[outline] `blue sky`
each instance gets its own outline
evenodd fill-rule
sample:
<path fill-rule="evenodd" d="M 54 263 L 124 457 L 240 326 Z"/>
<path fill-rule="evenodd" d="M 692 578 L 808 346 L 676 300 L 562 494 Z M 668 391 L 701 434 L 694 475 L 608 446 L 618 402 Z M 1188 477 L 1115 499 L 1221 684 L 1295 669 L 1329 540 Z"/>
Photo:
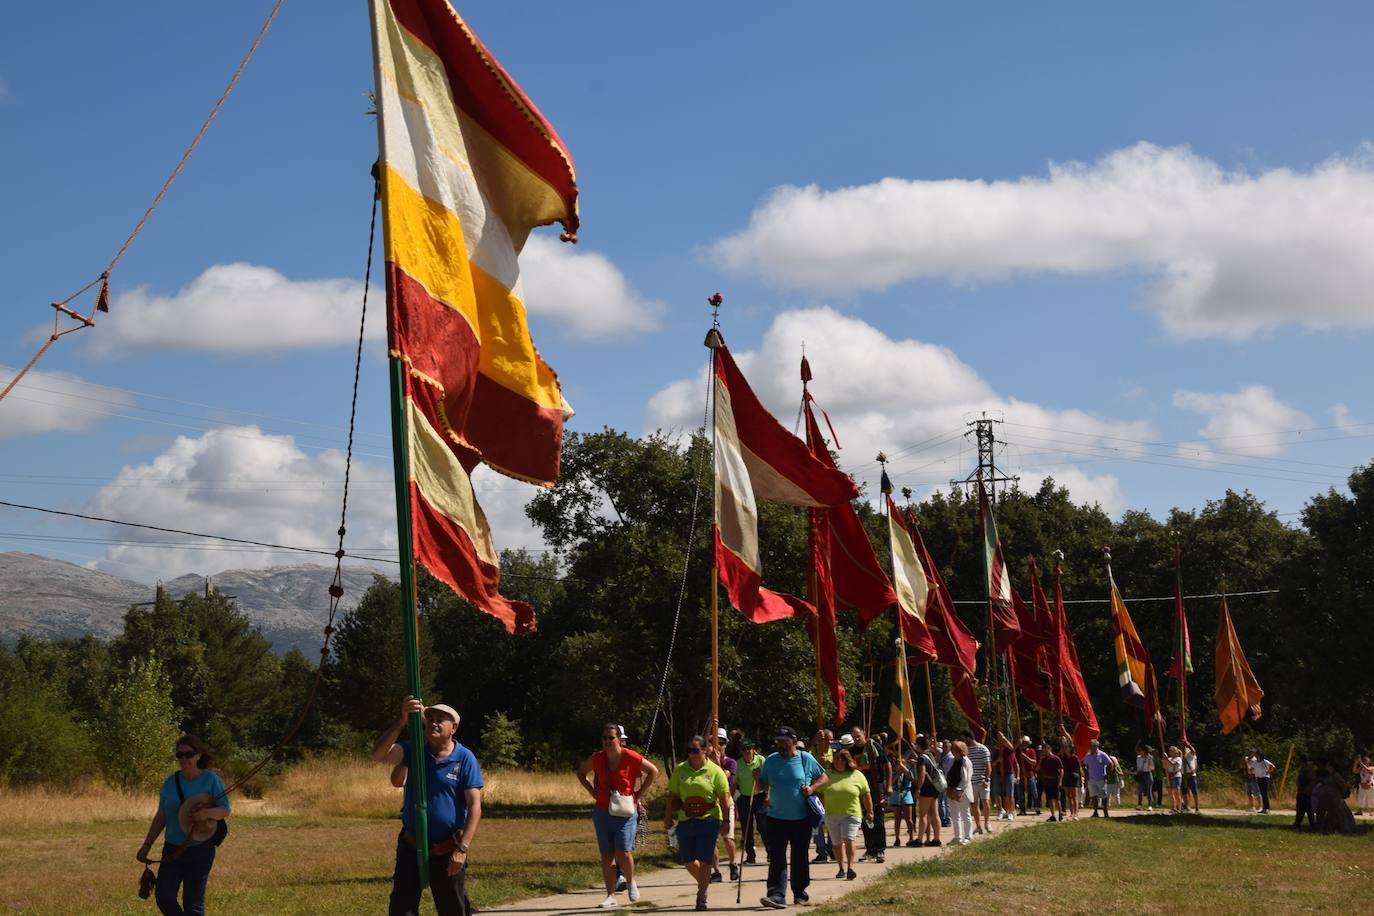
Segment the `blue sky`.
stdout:
<path fill-rule="evenodd" d="M 871 481 L 873 451 L 897 453 L 894 477 L 922 493 L 970 467 L 955 431 L 978 409 L 1005 413 L 1006 465 L 1031 482 L 1047 472 L 1110 509 L 1194 507 L 1230 488 L 1249 488 L 1285 514 L 1368 458 L 1374 425 L 1369 362 L 1374 194 L 1369 41 L 1374 13 L 1366 4 L 1156 4 L 1127 11 L 1098 4 L 862 5 L 796 4 L 462 4 L 459 10 L 564 136 L 578 166 L 584 227 L 576 250 L 535 242 L 526 276 L 536 340 L 579 412 L 571 429 L 698 424 L 708 294 L 725 292 L 724 332 L 764 398 L 789 425 L 796 406 L 795 364 L 804 340 L 849 468 Z M 115 313 L 51 351 L 36 376 L 0 407 L 0 498 L 292 544 L 327 545 L 333 528 L 366 234 L 375 127 L 364 114 L 372 74 L 365 3 L 289 0 L 224 111 L 113 279 Z M 99 273 L 204 117 L 271 4 L 12 5 L 0 13 L 0 164 L 11 178 L 0 224 L 0 263 L 7 278 L 0 366 L 22 365 L 41 338 L 47 305 Z M 278 554 L 106 542 L 157 538 L 0 509 L 0 549 L 26 549 L 145 579 L 289 560 Z M 385 375 L 376 337 L 364 362 L 356 546 L 391 548 Z M 530 489 L 494 478 L 478 485 L 502 544 L 533 545 L 519 510 Z M 380 330 L 380 288 L 369 323 Z"/>

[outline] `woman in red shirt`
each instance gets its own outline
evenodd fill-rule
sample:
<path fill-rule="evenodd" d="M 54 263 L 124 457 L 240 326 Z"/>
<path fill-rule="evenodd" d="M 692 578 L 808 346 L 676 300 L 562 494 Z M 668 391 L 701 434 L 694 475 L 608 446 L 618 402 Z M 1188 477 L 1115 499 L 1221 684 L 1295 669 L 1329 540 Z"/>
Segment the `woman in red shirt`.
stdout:
<path fill-rule="evenodd" d="M 638 753 L 622 745 L 620 726 L 607 722 L 602 729 L 602 749 L 592 754 L 577 770 L 578 779 L 595 800 L 593 815 L 607 896 L 599 906 L 607 909 L 618 905 L 615 895 L 617 864 L 626 881 L 629 900 L 636 903 L 640 896 L 635 880 L 632 854 L 637 824 L 638 797 L 650 787 L 658 773 L 657 767 Z"/>

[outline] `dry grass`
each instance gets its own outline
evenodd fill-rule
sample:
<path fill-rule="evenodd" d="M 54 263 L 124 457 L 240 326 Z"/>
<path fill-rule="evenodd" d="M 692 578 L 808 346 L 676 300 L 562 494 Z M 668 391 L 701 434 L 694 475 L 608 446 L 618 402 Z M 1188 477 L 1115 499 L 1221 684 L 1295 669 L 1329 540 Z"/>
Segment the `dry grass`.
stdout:
<path fill-rule="evenodd" d="M 219 914 L 369 913 L 384 910 L 394 861 L 401 792 L 388 786 L 387 768 L 362 760 L 316 759 L 297 765 L 266 786 L 262 800 L 235 798 L 230 838 L 218 853 L 210 888 L 211 908 Z M 38 790 L 0 792 L 0 910 L 52 913 L 149 913 L 152 906 L 134 896 L 140 866 L 132 859 L 156 805 L 153 792 L 127 794 L 92 784 L 67 793 Z M 478 906 L 485 906 L 588 886 L 599 880 L 599 864 L 590 817 L 591 801 L 572 774 L 487 773 L 486 801 L 489 816 L 479 829 L 469 888 Z M 647 868 L 667 864 L 662 834 L 655 831 L 650 848 L 636 858 Z M 73 882 L 57 862 L 79 862 L 81 881 Z"/>

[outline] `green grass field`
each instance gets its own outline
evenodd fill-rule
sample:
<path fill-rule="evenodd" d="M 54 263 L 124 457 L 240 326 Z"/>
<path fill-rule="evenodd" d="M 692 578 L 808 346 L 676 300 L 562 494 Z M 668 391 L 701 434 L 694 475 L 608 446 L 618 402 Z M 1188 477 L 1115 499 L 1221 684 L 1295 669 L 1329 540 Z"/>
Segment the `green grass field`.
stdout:
<path fill-rule="evenodd" d="M 209 888 L 206 908 L 217 914 L 384 913 L 390 888 L 398 825 L 395 819 L 353 817 L 245 816 L 233 818 L 231 835 L 219 852 Z M 146 820 L 123 819 L 54 828 L 31 825 L 0 828 L 0 912 L 108 914 L 147 914 L 156 912 L 154 904 L 136 897 L 140 867 L 133 857 L 147 827 Z M 554 805 L 493 806 L 487 810 L 475 845 L 468 888 L 478 908 L 583 887 L 599 881 L 600 871 L 588 806 Z M 666 862 L 661 831 L 650 850 L 638 860 L 650 867 Z"/>
<path fill-rule="evenodd" d="M 1374 892 L 1374 827 L 1364 825 L 1358 837 L 1324 836 L 1293 832 L 1290 816 L 1243 817 L 1154 815 L 1039 825 L 953 851 L 939 858 L 897 867 L 881 881 L 816 912 L 822 914 L 922 912 L 936 907 L 972 911 L 1069 914 L 1148 913 L 1186 913 L 1367 912 Z"/>

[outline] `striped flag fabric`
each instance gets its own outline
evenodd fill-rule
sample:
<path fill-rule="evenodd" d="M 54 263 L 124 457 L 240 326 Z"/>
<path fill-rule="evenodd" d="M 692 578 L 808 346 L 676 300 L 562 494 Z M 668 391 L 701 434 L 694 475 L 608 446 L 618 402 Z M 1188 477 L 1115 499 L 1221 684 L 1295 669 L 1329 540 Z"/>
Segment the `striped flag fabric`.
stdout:
<path fill-rule="evenodd" d="M 759 551 L 757 498 L 815 509 L 843 504 L 858 496 L 860 490 L 846 474 L 815 459 L 805 443 L 783 427 L 761 404 L 730 354 L 719 331 L 713 328 L 706 341 L 712 349 L 714 436 L 715 515 L 712 534 L 715 565 L 732 605 L 752 622 L 761 623 L 802 614 L 816 614 L 815 609 L 802 599 L 763 588 L 761 555 Z"/>
<path fill-rule="evenodd" d="M 896 602 L 899 610 L 899 627 L 902 638 L 924 660 L 936 660 L 937 654 L 932 634 L 925 624 L 932 589 L 923 567 L 911 533 L 907 528 L 901 512 L 889 495 L 885 496 L 888 513 L 889 534 Z"/>
<path fill-rule="evenodd" d="M 980 479 L 979 486 L 979 503 L 983 534 L 988 596 L 995 648 L 1000 652 L 1010 647 L 1020 635 L 1020 625 L 1013 607 L 1012 589 L 1003 548 L 997 531 L 995 518 L 986 492 Z"/>
<path fill-rule="evenodd" d="M 1120 691 L 1123 701 L 1144 711 L 1148 722 L 1157 714 L 1157 701 L 1154 690 L 1153 673 L 1147 652 L 1140 639 L 1127 609 L 1114 581 L 1109 573 L 1111 610 L 1114 638 L 1114 650 Z"/>
<path fill-rule="evenodd" d="M 571 414 L 556 376 L 535 349 L 527 323 L 518 256 L 534 227 L 561 222 L 566 240 L 574 239 L 578 224 L 576 175 L 568 149 L 545 118 L 446 0 L 372 0 L 379 151 L 378 174 L 383 215 L 389 352 L 403 364 L 412 537 L 417 563 L 513 631 L 534 628 L 532 609 L 500 596 L 498 556 L 468 476 L 478 462 L 521 480 L 549 487 L 557 480 L 564 420 Z"/>
<path fill-rule="evenodd" d="M 897 640 L 897 654 L 894 660 L 894 675 L 892 692 L 889 703 L 889 726 L 898 739 L 914 743 L 918 733 L 915 718 L 911 689 L 907 676 L 907 666 L 903 641 Z"/>
<path fill-rule="evenodd" d="M 1053 617 L 1056 641 L 1055 646 L 1058 693 L 1056 702 L 1074 724 L 1074 742 L 1080 756 L 1089 752 L 1091 740 L 1099 737 L 1101 733 L 1088 693 L 1075 643 L 1068 623 L 1062 591 L 1062 568 L 1057 562 L 1055 567 Z"/>

